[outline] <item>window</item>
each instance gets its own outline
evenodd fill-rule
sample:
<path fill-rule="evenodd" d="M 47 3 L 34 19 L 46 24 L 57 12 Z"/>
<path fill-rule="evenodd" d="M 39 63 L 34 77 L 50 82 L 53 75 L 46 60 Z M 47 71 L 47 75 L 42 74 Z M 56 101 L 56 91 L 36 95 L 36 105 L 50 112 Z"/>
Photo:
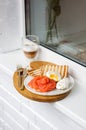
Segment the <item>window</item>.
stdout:
<path fill-rule="evenodd" d="M 86 6 L 86 0 L 72 0 L 74 1 L 70 0 L 25 0 L 25 10 L 26 28 L 26 34 L 34 34 L 39 36 L 41 43 L 41 45 L 49 49 L 76 62 L 84 66 L 86 66 L 86 9 L 85 4 Z"/>

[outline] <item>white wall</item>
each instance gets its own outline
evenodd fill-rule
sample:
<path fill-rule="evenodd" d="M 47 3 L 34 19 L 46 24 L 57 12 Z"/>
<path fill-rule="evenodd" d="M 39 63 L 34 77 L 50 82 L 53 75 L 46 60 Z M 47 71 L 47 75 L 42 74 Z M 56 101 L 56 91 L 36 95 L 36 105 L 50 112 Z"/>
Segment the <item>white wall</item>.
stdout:
<path fill-rule="evenodd" d="M 21 43 L 21 38 L 24 34 L 24 24 L 23 13 L 24 15 L 23 4 L 24 0 L 0 0 L 0 52 L 3 51 L 5 51 L 15 49 L 20 47 Z"/>

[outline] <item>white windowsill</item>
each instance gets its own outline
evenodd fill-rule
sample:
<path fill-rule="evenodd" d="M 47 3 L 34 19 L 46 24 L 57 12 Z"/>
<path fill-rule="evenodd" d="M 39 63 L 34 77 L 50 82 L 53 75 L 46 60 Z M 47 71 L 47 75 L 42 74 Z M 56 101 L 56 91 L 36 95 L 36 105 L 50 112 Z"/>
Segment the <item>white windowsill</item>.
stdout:
<path fill-rule="evenodd" d="M 59 64 L 68 64 L 70 69 L 69 71 L 74 78 L 75 80 L 75 86 L 71 93 L 64 99 L 60 101 L 51 104 L 56 108 L 60 110 L 60 111 L 64 113 L 78 123 L 82 126 L 86 128 L 86 100 L 85 102 L 86 94 L 86 88 L 85 86 L 86 82 L 85 80 L 86 68 L 73 62 L 73 61 L 68 60 L 68 59 L 61 56 L 43 47 L 39 47 L 41 48 L 41 52 L 39 60 L 44 60 L 52 62 Z M 27 64 L 27 63 L 21 50 L 16 50 L 18 51 L 10 52 L 5 54 L 1 54 L 0 57 L 0 68 L 4 70 L 5 72 L 11 76 L 13 76 L 13 74 L 16 69 L 16 65 L 18 64 L 22 64 L 22 66 L 26 66 Z"/>

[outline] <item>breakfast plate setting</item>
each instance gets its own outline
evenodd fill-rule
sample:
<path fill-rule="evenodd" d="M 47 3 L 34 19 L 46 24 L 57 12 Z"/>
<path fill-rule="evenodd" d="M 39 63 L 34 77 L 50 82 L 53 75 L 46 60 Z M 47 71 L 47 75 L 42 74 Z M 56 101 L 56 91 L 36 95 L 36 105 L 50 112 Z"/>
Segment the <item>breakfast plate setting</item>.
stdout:
<path fill-rule="evenodd" d="M 28 83 L 34 78 L 30 76 L 29 76 L 25 78 L 24 85 L 27 90 L 33 93 L 41 95 L 47 95 L 48 96 L 49 95 L 50 96 L 63 94 L 69 91 L 73 88 L 74 84 L 74 80 L 70 75 L 68 78 L 69 82 L 70 82 L 68 87 L 65 89 L 59 89 L 57 88 L 51 91 L 45 92 L 41 92 L 37 91 L 29 86 Z M 64 82 L 64 81 L 63 80 L 63 82 Z M 60 81 L 60 83 L 61 83 L 61 82 Z"/>
<path fill-rule="evenodd" d="M 65 98 L 70 93 L 74 86 L 74 78 L 69 74 L 68 69 L 69 71 L 69 66 L 67 65 L 60 65 L 54 64 L 50 62 L 42 61 L 34 61 L 30 63 L 31 70 L 27 70 L 27 75 L 24 80 L 23 85 L 24 85 L 24 89 L 23 91 L 19 88 L 18 83 L 18 77 L 17 72 L 14 73 L 13 80 L 14 85 L 18 92 L 24 96 L 28 98 L 36 101 L 45 102 L 52 102 L 61 100 Z"/>

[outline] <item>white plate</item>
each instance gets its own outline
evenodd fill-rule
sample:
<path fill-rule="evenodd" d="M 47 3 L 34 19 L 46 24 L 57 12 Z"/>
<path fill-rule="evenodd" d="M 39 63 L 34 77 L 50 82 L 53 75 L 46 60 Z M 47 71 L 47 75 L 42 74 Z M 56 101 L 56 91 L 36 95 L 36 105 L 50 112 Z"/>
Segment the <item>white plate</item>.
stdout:
<path fill-rule="evenodd" d="M 74 80 L 72 76 L 70 76 L 68 77 L 70 82 L 70 83 L 68 88 L 64 90 L 60 90 L 56 89 L 48 92 L 38 92 L 32 88 L 30 86 L 29 88 L 28 82 L 29 82 L 34 78 L 31 76 L 27 76 L 24 81 L 24 85 L 26 89 L 33 93 L 41 95 L 45 95 L 52 96 L 56 95 L 63 94 L 69 91 L 73 88 L 74 84 Z"/>

